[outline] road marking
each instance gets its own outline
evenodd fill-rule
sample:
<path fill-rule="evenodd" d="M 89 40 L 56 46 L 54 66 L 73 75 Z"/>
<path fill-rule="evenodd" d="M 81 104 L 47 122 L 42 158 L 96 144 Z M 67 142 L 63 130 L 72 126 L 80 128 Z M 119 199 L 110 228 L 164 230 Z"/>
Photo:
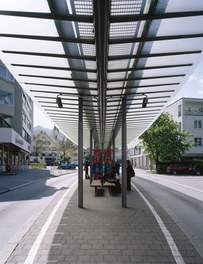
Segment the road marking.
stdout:
<path fill-rule="evenodd" d="M 52 212 L 45 223 L 35 241 L 31 249 L 30 250 L 26 259 L 24 262 L 24 264 L 31 264 L 33 263 L 39 248 L 42 241 L 51 223 L 57 212 L 57 211 L 66 197 L 69 193 L 70 191 L 73 194 L 77 187 L 77 179 L 63 195 L 59 201 L 54 208 Z M 67 202 L 69 202 L 72 196 L 71 194 Z"/>
<path fill-rule="evenodd" d="M 133 184 L 132 185 L 136 190 L 148 206 L 158 223 L 165 237 L 170 248 L 174 258 L 177 264 L 185 264 L 185 263 L 174 241 L 170 233 L 164 224 L 162 220 L 156 211 L 151 204 L 138 188 Z"/>
<path fill-rule="evenodd" d="M 203 190 L 197 189 L 183 184 L 177 183 L 173 181 L 157 177 L 156 176 L 145 178 L 145 176 L 143 177 L 144 176 L 135 175 L 138 177 L 151 180 L 154 179 L 158 180 L 160 181 L 159 184 L 162 184 L 161 181 L 166 181 L 167 182 L 183 187 L 190 189 L 194 191 L 197 191 L 203 193 Z"/>

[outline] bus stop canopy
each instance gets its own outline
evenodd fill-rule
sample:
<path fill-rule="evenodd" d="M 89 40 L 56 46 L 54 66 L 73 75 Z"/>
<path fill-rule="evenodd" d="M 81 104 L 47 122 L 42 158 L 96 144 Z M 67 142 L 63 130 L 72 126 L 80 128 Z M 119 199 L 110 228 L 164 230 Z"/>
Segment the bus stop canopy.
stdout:
<path fill-rule="evenodd" d="M 121 146 L 122 118 L 122 97 L 126 100 L 127 143 L 132 147 L 137 138 L 149 127 L 171 101 L 193 72 L 195 68 L 202 59 L 203 37 L 202 27 L 203 23 L 203 1 L 197 0 L 128 0 L 11 0 L 2 0 L 0 4 L 0 58 L 22 87 L 43 110 L 63 133 L 74 142 L 78 144 L 78 124 L 79 98 L 83 98 L 83 113 L 84 147 L 89 147 L 90 137 L 90 130 L 92 130 L 94 141 L 99 145 L 103 144 L 106 149 L 116 136 L 116 146 Z"/>

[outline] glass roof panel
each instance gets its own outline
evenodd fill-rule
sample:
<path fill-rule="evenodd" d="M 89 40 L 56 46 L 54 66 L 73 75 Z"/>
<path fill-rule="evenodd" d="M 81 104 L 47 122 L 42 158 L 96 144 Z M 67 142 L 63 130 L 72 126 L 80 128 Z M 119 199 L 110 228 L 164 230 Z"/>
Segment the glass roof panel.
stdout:
<path fill-rule="evenodd" d="M 126 55 L 131 53 L 132 47 L 133 46 L 132 43 L 128 43 L 130 44 L 126 44 L 110 45 L 109 48 L 109 56 L 122 55 Z"/>
<path fill-rule="evenodd" d="M 127 1 L 119 0 L 113 0 L 112 3 L 111 11 L 111 15 L 124 15 L 133 14 L 137 14 L 139 13 L 142 6 L 142 0 L 132 1 L 125 0 Z"/>
<path fill-rule="evenodd" d="M 138 23 L 136 22 L 128 22 L 124 23 L 117 23 L 111 24 L 110 29 L 110 39 L 128 38 L 136 36 L 135 35 L 135 33 L 137 26 Z"/>
<path fill-rule="evenodd" d="M 0 24 L 5 26 L 1 27 L 1 33 L 14 34 L 34 35 L 37 36 L 58 36 L 54 23 L 52 20 L 41 19 L 27 18 L 23 17 L 7 16 L 0 16 Z"/>
<path fill-rule="evenodd" d="M 20 11 L 35 12 L 50 12 L 48 5 L 47 0 L 34 0 L 36 1 L 30 0 L 7 0 L 5 1 L 0 1 L 0 9 L 3 10 L 9 10 L 16 11 L 16 10 Z"/>
<path fill-rule="evenodd" d="M 116 143 L 119 147 L 121 143 L 121 121 L 117 115 L 121 105 L 121 92 L 127 99 L 127 143 L 134 142 L 136 138 L 151 124 L 166 105 L 187 80 L 202 57 L 203 44 L 202 33 L 203 16 L 193 16 L 184 17 L 184 11 L 198 11 L 203 10 L 203 1 L 196 0 L 190 1 L 180 0 L 156 1 L 137 0 L 111 0 L 107 6 L 106 1 L 95 1 L 94 10 L 92 0 L 81 0 L 53 1 L 49 6 L 49 1 L 41 0 L 8 0 L 0 2 L 0 10 L 26 11 L 23 16 L 16 16 L 0 14 L 0 24 L 5 26 L 0 29 L 0 57 L 25 90 L 30 91 L 31 96 L 45 109 L 55 123 L 67 136 L 77 143 L 77 122 L 78 104 L 77 97 L 81 94 L 85 94 L 84 101 L 84 139 L 85 147 L 89 147 L 89 130 L 94 128 L 94 136 L 96 141 L 101 142 L 101 129 L 100 124 L 106 128 L 104 141 L 108 143 L 112 138 L 112 130 L 117 122 L 116 132 L 117 131 Z M 153 19 L 153 15 L 163 15 L 167 12 L 179 12 L 176 18 L 158 19 Z M 64 109 L 58 109 L 56 102 L 56 96 L 61 93 Z M 148 95 L 148 107 L 142 109 L 142 100 L 143 94 Z M 101 49 L 97 45 L 99 40 L 107 48 Z M 142 21 L 136 21 L 136 14 L 140 17 L 145 14 Z M 34 17 L 38 11 L 45 19 Z M 19 34 L 20 36 L 9 36 L 4 34 Z M 98 51 L 102 59 L 96 58 Z M 66 93 L 72 93 L 76 97 L 71 97 Z M 101 108 L 106 102 L 106 110 Z M 70 21 L 70 13 L 74 19 Z M 47 20 L 46 14 L 51 14 Z M 98 27 L 95 18 L 99 20 Z M 62 16 L 61 20 L 55 18 Z M 93 40 L 92 44 L 87 43 Z M 43 40 L 46 36 L 48 40 Z M 96 9 L 98 13 L 94 14 Z M 63 19 L 67 16 L 67 20 Z"/>
<path fill-rule="evenodd" d="M 78 1 L 74 0 L 74 3 L 77 16 L 78 15 L 92 15 L 92 1 L 90 0 L 80 1 L 82 0 Z"/>

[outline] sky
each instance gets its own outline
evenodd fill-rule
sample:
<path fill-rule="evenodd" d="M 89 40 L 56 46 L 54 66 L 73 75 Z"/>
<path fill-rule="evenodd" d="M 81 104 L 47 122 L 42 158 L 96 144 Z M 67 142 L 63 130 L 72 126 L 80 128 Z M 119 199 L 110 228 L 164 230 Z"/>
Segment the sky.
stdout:
<path fill-rule="evenodd" d="M 185 84 L 181 90 L 176 96 L 175 99 L 181 98 L 182 97 L 201 98 L 203 99 L 203 60 L 198 66 L 194 72 Z M 34 104 L 34 127 L 37 126 L 43 126 L 43 127 L 52 129 L 54 126 L 53 122 L 44 114 L 36 104 Z"/>

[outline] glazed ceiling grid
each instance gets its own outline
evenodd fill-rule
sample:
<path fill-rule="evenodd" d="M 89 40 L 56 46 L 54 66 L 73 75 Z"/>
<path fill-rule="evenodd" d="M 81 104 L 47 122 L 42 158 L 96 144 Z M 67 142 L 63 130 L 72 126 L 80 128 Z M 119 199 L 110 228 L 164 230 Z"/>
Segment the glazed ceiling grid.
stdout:
<path fill-rule="evenodd" d="M 141 8 L 143 0 L 133 1 L 122 1 L 114 0 L 112 1 L 111 14 L 112 16 L 121 15 L 137 14 L 140 13 Z"/>
<path fill-rule="evenodd" d="M 125 95 L 127 107 L 127 143 L 132 147 L 141 133 L 154 121 L 184 84 L 202 58 L 201 52 L 203 48 L 202 31 L 199 25 L 203 23 L 203 1 L 171 0 L 161 1 L 154 5 L 155 1 L 134 0 L 128 1 L 110 1 L 94 0 L 81 1 L 69 0 L 54 1 L 38 0 L 28 0 L 25 5 L 20 1 L 9 1 L 0 1 L 0 23 L 5 26 L 0 29 L 0 57 L 20 84 L 41 107 L 60 129 L 77 144 L 78 126 L 78 98 L 82 93 L 84 100 L 84 139 L 85 147 L 89 146 L 89 130 L 94 128 L 94 139 L 101 143 L 101 135 L 106 136 L 104 142 L 106 147 L 112 139 L 112 130 L 116 130 L 116 144 L 119 148 L 121 141 L 121 100 Z M 105 103 L 106 111 L 105 119 L 101 119 L 101 91 L 105 91 L 103 99 Z M 59 109 L 56 103 L 56 96 L 61 93 L 64 108 Z M 104 35 L 94 21 L 99 15 Z M 148 96 L 148 104 L 146 108 L 142 108 L 142 101 L 144 96 Z M 100 53 L 98 49 L 99 40 L 107 48 Z M 101 122 L 105 126 L 105 133 L 101 134 Z M 105 9 L 106 15 L 101 13 Z M 106 74 L 102 75 L 102 68 Z M 68 8 L 64 8 L 66 2 Z M 16 11 L 15 15 L 11 11 Z"/>

